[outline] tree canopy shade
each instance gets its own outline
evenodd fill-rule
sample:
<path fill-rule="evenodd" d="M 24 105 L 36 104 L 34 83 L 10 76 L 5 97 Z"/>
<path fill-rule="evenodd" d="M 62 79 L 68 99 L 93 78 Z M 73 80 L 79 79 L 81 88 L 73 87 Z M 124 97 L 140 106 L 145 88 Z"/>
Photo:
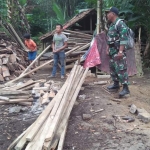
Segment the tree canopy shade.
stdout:
<path fill-rule="evenodd" d="M 80 9 L 92 8 L 96 8 L 97 4 L 97 0 L 0 0 L 0 18 L 10 22 L 9 18 L 11 17 L 12 21 L 19 25 L 18 28 L 21 29 L 25 25 L 27 28 L 27 23 L 23 23 L 22 21 L 23 17 L 18 17 L 20 14 L 20 12 L 24 12 L 28 20 L 31 27 L 31 32 L 33 36 L 37 36 L 53 30 L 54 29 L 56 24 L 59 23 L 63 24 L 79 12 Z M 141 28 L 143 32 L 142 33 L 142 39 L 145 43 L 149 43 L 150 39 L 150 0 L 100 0 L 103 1 L 103 13 L 106 8 L 113 6 L 118 7 L 120 11 L 120 16 L 126 20 L 128 25 L 138 34 L 138 30 L 137 29 Z M 18 6 L 17 8 L 17 2 L 19 2 L 22 8 L 20 11 Z M 10 9 L 12 13 L 9 12 Z"/>

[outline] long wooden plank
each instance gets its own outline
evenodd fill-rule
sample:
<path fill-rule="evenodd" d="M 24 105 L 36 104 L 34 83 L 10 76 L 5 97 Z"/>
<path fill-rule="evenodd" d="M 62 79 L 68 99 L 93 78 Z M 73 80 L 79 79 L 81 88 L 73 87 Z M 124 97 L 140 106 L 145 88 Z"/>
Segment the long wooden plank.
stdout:
<path fill-rule="evenodd" d="M 31 142 L 29 142 L 25 150 L 37 150 L 36 146 L 38 145 L 35 145 L 35 142 L 38 141 L 39 137 L 40 137 L 44 127 L 46 123 L 45 121 L 43 124 L 36 135 L 35 136 Z M 34 145 L 35 147 L 36 148 L 33 147 Z M 41 150 L 42 150 L 42 149 L 41 148 Z"/>
<path fill-rule="evenodd" d="M 19 136 L 13 141 L 7 149 L 8 150 L 13 150 L 13 149 L 15 146 L 21 139 L 30 129 L 33 125 L 34 124 L 31 125 Z"/>
<path fill-rule="evenodd" d="M 34 72 L 35 71 L 36 71 L 49 64 L 54 61 L 53 60 L 53 59 L 35 68 L 27 73 L 26 73 L 20 77 L 17 78 L 13 80 L 6 83 L 5 85 L 7 86 L 16 81 L 17 81 L 22 78 Z M 74 51 L 79 50 L 77 49 L 81 46 L 78 46 L 69 51 L 65 53 L 66 55 L 66 56 L 73 52 Z"/>
<path fill-rule="evenodd" d="M 73 80 L 76 69 L 77 66 L 75 65 L 76 66 L 72 69 L 74 69 L 70 75 L 70 81 L 69 79 L 70 83 L 67 88 L 66 90 L 63 98 L 59 108 L 53 121 L 51 125 L 50 126 L 49 130 L 46 136 L 45 141 L 51 141 L 51 140 L 53 136 L 54 131 L 56 130 L 57 124 L 61 116 L 62 111 L 63 112 L 67 99 L 68 95 L 69 97 L 69 93 L 71 89 L 71 88 L 73 85 L 72 84 L 72 80 Z"/>
<path fill-rule="evenodd" d="M 30 80 L 25 83 L 24 83 L 21 85 L 15 88 L 17 90 L 24 88 L 30 85 L 35 83 L 35 80 L 34 82 L 31 78 Z"/>
<path fill-rule="evenodd" d="M 0 100 L 7 101 L 9 101 L 9 97 L 0 96 Z"/>
<path fill-rule="evenodd" d="M 28 71 L 39 58 L 50 48 L 50 45 L 46 47 L 36 58 L 28 67 L 24 70 L 20 76 L 20 77 Z"/>
<path fill-rule="evenodd" d="M 66 91 L 62 91 L 62 93 L 61 93 L 59 98 L 57 100 L 57 102 L 56 102 L 54 107 L 51 113 L 50 112 L 50 116 L 49 116 L 45 126 L 41 135 L 38 140 L 38 142 L 37 140 L 32 148 L 34 148 L 32 149 L 36 148 L 36 150 L 41 150 L 43 146 L 45 138 L 46 135 L 50 127 L 50 125 L 55 117 L 56 114 L 60 106 L 62 98 L 63 98 L 64 94 Z M 72 77 L 68 77 L 67 81 L 65 83 L 67 88 L 69 85 L 71 80 L 70 78 Z M 76 71 L 76 66 L 75 66 L 72 71 L 71 73 L 74 74 L 75 69 Z"/>
<path fill-rule="evenodd" d="M 76 73 L 77 77 L 76 75 L 77 78 L 73 79 L 75 80 L 75 83 L 72 82 L 72 83 L 74 86 L 75 87 L 71 89 L 71 94 L 70 92 L 69 97 L 66 104 L 66 108 L 70 107 L 69 106 L 70 101 L 74 93 L 74 91 L 75 91 L 78 84 L 82 76 L 84 71 L 83 72 L 83 67 L 79 67 L 79 71 L 77 75 Z M 58 130 L 57 128 L 57 133 L 54 135 L 59 138 L 60 138 L 62 131 L 63 133 L 64 128 L 65 124 L 66 126 L 67 120 L 63 118 L 66 118 L 66 112 L 65 114 L 66 110 L 64 109 L 63 113 L 62 111 L 62 116 L 60 122 L 59 120 Z M 44 150 L 48 150 L 50 146 L 50 148 L 52 148 L 51 145 L 51 141 L 47 142 L 45 142 L 43 148 L 44 146 Z"/>
<path fill-rule="evenodd" d="M 17 144 L 27 131 L 26 129 L 25 131 L 12 142 L 7 149 L 8 150 L 13 150 L 13 149 L 15 146 Z"/>
<path fill-rule="evenodd" d="M 60 139 L 57 150 L 63 150 L 64 142 L 66 134 L 67 129 L 67 125 L 66 124 L 64 131 L 63 131 L 61 136 Z"/>
<path fill-rule="evenodd" d="M 68 120 L 72 109 L 77 97 L 83 83 L 87 74 L 88 70 L 88 68 L 87 68 L 84 73 L 80 81 L 79 82 L 77 89 L 76 87 L 75 93 L 74 93 L 70 104 L 69 105 L 67 110 L 64 116 L 66 116 L 61 120 L 64 121 L 60 124 L 65 125 L 66 124 Z M 44 145 L 45 150 L 48 150 L 50 146 L 50 142 L 45 142 Z M 60 129 L 58 131 L 59 134 L 62 133 L 63 129 L 64 131 L 64 126 L 60 126 Z M 55 134 L 54 132 L 53 134 Z"/>
<path fill-rule="evenodd" d="M 46 124 L 43 130 L 43 132 L 42 132 L 40 137 L 39 138 L 34 144 L 32 148 L 33 149 L 40 150 L 42 149 L 46 134 L 48 131 L 51 123 L 56 113 L 61 102 L 61 100 L 63 96 L 66 89 L 66 88 L 70 82 L 69 83 L 69 79 L 68 78 L 64 85 L 65 88 L 61 88 L 63 89 L 59 92 L 58 93 L 59 97 L 58 97 L 53 109 L 48 118 L 46 121 Z"/>
<path fill-rule="evenodd" d="M 28 98 L 30 99 L 15 99 L 11 100 L 11 99 L 8 101 L 0 101 L 0 105 L 5 104 L 11 104 L 23 102 L 32 102 L 33 100 L 33 98 Z"/>
<path fill-rule="evenodd" d="M 36 84 L 32 84 L 32 85 L 27 86 L 23 88 L 20 89 L 24 91 L 28 90 L 32 90 L 33 88 L 33 86 L 34 88 Z"/>
<path fill-rule="evenodd" d="M 25 145 L 27 141 L 26 140 L 26 134 L 28 134 L 32 129 L 33 126 L 34 128 L 34 124 L 35 123 L 31 124 L 32 125 L 28 128 L 26 132 L 19 141 L 15 147 L 15 150 L 22 150 L 22 149 Z"/>
<path fill-rule="evenodd" d="M 49 115 L 56 101 L 56 99 L 53 99 L 47 107 L 47 109 L 45 109 L 35 122 L 34 128 L 32 129 L 30 133 L 26 136 L 26 140 L 28 141 L 32 141 L 32 140 L 35 136 L 39 130 L 42 125 L 45 121 Z"/>
<path fill-rule="evenodd" d="M 30 92 L 29 91 L 25 91 L 17 90 L 16 91 L 10 90 L 0 90 L 0 95 L 11 95 L 24 94 L 30 94 Z"/>
<path fill-rule="evenodd" d="M 32 106 L 32 102 L 21 102 L 17 103 L 18 105 L 27 106 Z"/>
<path fill-rule="evenodd" d="M 28 134 L 27 139 L 29 141 L 31 141 L 34 137 L 38 131 L 40 127 L 47 118 L 49 116 L 50 112 L 50 109 L 51 111 L 53 107 L 55 103 L 55 101 L 56 103 L 59 98 L 60 96 L 61 98 L 62 92 L 63 94 L 66 88 L 67 84 L 68 83 L 64 84 L 57 94 L 52 100 L 52 101 L 46 108 L 39 117 L 40 118 L 38 118 L 33 130 Z"/>
<path fill-rule="evenodd" d="M 6 96 L 10 99 L 28 99 L 33 96 L 31 95 L 8 95 Z"/>

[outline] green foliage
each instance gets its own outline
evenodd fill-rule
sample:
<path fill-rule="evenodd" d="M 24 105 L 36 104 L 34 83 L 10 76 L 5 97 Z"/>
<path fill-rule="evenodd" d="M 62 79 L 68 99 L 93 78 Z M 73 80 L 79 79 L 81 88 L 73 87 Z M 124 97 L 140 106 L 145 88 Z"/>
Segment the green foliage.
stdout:
<path fill-rule="evenodd" d="M 53 8 L 52 6 L 54 13 L 55 11 L 56 16 L 56 20 L 54 20 L 60 23 L 60 24 L 64 24 L 66 20 L 66 16 L 65 12 L 63 12 L 62 8 L 56 3 L 54 1 L 53 6 Z"/>
<path fill-rule="evenodd" d="M 1 19 L 5 19 L 6 21 L 8 14 L 8 6 L 6 0 L 0 0 L 0 17 Z"/>
<path fill-rule="evenodd" d="M 19 1 L 21 5 L 21 6 L 25 6 L 27 4 L 27 0 L 19 0 Z"/>

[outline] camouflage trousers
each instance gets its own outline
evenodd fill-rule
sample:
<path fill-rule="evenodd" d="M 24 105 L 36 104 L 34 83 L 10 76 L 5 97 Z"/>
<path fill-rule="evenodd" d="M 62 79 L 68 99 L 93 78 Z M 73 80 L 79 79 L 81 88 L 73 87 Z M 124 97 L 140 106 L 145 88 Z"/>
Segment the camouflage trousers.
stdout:
<path fill-rule="evenodd" d="M 117 57 L 117 53 L 110 56 L 110 58 L 109 67 L 110 65 L 110 74 L 112 78 L 113 81 L 118 81 L 122 84 L 128 84 L 128 79 L 127 66 L 126 55 L 127 54 L 123 53 L 123 57 L 122 59 L 118 59 Z"/>

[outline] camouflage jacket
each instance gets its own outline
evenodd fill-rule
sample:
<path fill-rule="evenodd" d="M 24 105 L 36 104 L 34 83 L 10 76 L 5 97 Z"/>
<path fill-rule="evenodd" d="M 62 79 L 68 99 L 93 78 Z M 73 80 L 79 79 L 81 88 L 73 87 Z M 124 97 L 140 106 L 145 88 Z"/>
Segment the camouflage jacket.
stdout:
<path fill-rule="evenodd" d="M 122 21 L 117 22 L 119 23 L 116 22 L 120 19 L 118 17 L 115 22 L 110 24 L 110 25 L 107 35 L 107 44 L 110 45 L 108 44 L 113 44 L 126 45 L 127 43 L 128 38 L 127 35 L 128 29 L 126 28 L 128 28 L 124 22 Z M 117 23 L 117 25 L 115 24 Z"/>

